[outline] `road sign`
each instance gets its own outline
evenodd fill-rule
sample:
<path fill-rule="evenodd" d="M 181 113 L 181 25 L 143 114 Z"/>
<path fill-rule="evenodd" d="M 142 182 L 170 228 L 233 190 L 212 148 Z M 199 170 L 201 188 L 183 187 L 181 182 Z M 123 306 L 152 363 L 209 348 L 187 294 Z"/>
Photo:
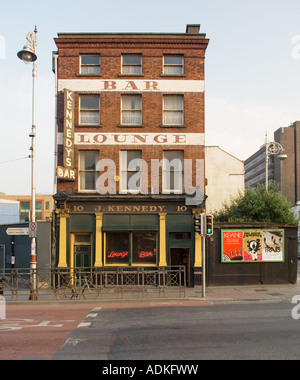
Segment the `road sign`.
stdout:
<path fill-rule="evenodd" d="M 29 228 L 10 228 L 6 229 L 6 234 L 9 235 L 29 235 Z"/>
<path fill-rule="evenodd" d="M 29 237 L 33 238 L 37 237 L 37 223 L 33 222 L 32 221 L 29 225 Z"/>

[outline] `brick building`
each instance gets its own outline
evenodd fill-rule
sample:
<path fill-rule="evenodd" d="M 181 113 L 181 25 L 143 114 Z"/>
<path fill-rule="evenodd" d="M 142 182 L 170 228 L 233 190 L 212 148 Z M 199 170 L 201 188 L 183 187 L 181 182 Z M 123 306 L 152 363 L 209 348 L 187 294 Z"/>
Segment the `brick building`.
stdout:
<path fill-rule="evenodd" d="M 57 220 L 56 265 L 60 268 L 122 266 L 164 267 L 171 265 L 185 265 L 188 285 L 193 285 L 193 269 L 201 265 L 201 239 L 195 235 L 193 213 L 205 207 L 204 170 L 204 73 L 205 53 L 209 40 L 199 32 L 200 25 L 188 25 L 185 33 L 138 33 L 59 34 L 55 41 L 58 51 L 54 53 L 54 69 L 56 77 L 57 125 L 57 179 L 55 199 Z"/>

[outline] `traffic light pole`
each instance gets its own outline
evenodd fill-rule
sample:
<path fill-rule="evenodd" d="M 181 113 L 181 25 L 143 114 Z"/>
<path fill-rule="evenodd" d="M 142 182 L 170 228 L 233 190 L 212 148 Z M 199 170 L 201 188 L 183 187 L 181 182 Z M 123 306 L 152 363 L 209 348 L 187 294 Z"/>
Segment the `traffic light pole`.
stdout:
<path fill-rule="evenodd" d="M 205 236 L 202 236 L 202 297 L 205 298 L 206 294 L 206 240 Z"/>

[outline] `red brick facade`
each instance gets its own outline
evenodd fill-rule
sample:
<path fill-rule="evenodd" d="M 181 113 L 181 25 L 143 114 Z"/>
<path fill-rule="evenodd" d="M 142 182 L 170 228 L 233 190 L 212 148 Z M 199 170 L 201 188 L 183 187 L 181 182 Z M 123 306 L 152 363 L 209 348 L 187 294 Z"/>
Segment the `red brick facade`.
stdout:
<path fill-rule="evenodd" d="M 204 92 L 176 91 L 176 81 L 204 81 L 204 67 L 205 53 L 208 41 L 203 34 L 187 34 L 119 34 L 115 35 L 107 34 L 97 34 L 93 35 L 85 34 L 59 34 L 55 41 L 58 48 L 58 80 L 73 80 L 78 81 L 86 79 L 99 81 L 99 88 L 112 88 L 114 81 L 125 80 L 123 88 L 132 89 L 129 94 L 142 94 L 142 126 L 136 127 L 127 127 L 121 126 L 121 97 L 124 91 L 98 92 L 100 96 L 100 125 L 96 127 L 80 126 L 79 121 L 79 94 L 89 93 L 88 88 L 84 91 L 75 91 L 75 132 L 82 133 L 90 132 L 97 133 L 135 133 L 141 135 L 145 133 L 156 133 L 161 135 L 175 133 L 205 133 L 204 120 Z M 165 92 L 155 90 L 155 84 L 162 81 L 171 81 L 175 94 L 184 94 L 184 124 L 179 127 L 163 127 L 163 96 Z M 190 146 L 177 144 L 170 146 L 144 146 L 122 145 L 121 149 L 142 149 L 142 157 L 147 163 L 150 169 L 150 159 L 162 159 L 162 150 L 184 150 L 184 159 L 204 159 L 204 146 Z M 100 54 L 101 60 L 101 75 L 80 75 L 80 54 Z M 142 74 L 134 75 L 121 74 L 121 57 L 123 53 L 130 54 L 142 54 Z M 172 55 L 182 55 L 184 59 L 184 73 L 180 75 L 163 75 L 163 58 L 165 54 Z M 119 171 L 119 147 L 86 145 L 87 146 L 75 146 L 75 169 L 78 164 L 78 149 L 100 149 L 100 158 L 110 158 L 114 160 Z M 63 89 L 59 88 L 58 97 L 58 133 L 63 133 L 64 115 L 64 100 Z M 58 180 L 58 191 L 69 191 L 75 194 L 78 190 L 78 182 L 71 182 Z M 63 166 L 63 147 L 59 144 L 58 151 L 58 165 Z M 143 92 L 147 88 L 154 88 L 153 91 Z M 137 84 L 137 80 L 141 85 Z"/>
<path fill-rule="evenodd" d="M 186 280 L 189 285 L 193 283 L 192 269 L 201 266 L 201 239 L 194 231 L 193 208 L 204 208 L 204 201 L 191 205 L 186 202 L 187 185 L 182 177 L 188 172 L 187 168 L 167 167 L 165 161 L 177 158 L 184 166 L 188 160 L 192 165 L 192 172 L 189 179 L 191 188 L 198 185 L 204 194 L 204 143 L 205 129 L 204 92 L 204 66 L 206 49 L 209 41 L 204 34 L 199 34 L 199 25 L 189 25 L 185 33 L 167 34 L 144 33 L 140 34 L 59 34 L 55 40 L 58 50 L 56 54 L 57 104 L 57 178 L 56 211 L 58 218 L 56 265 L 61 268 L 118 266 L 159 266 L 181 265 L 186 267 Z M 149 169 L 138 182 L 143 184 L 143 192 L 132 193 L 126 180 L 136 173 L 130 166 L 132 159 L 140 157 Z M 99 187 L 107 169 L 98 167 L 105 160 L 111 160 L 115 166 L 114 178 L 115 193 L 101 193 Z M 158 175 L 153 176 L 153 166 L 159 163 Z M 196 174 L 201 170 L 200 181 Z M 202 164 L 199 170 L 199 160 Z"/>

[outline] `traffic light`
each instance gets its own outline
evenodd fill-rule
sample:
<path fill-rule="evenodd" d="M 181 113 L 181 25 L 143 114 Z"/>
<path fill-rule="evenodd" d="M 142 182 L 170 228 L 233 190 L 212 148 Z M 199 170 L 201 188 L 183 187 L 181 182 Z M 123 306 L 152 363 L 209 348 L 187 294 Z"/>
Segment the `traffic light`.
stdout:
<path fill-rule="evenodd" d="M 195 232 L 200 233 L 198 234 L 203 235 L 204 225 L 203 227 L 204 221 L 204 214 L 194 215 Z"/>
<path fill-rule="evenodd" d="M 206 214 L 206 235 L 209 236 L 213 234 L 213 216 L 209 214 Z"/>

